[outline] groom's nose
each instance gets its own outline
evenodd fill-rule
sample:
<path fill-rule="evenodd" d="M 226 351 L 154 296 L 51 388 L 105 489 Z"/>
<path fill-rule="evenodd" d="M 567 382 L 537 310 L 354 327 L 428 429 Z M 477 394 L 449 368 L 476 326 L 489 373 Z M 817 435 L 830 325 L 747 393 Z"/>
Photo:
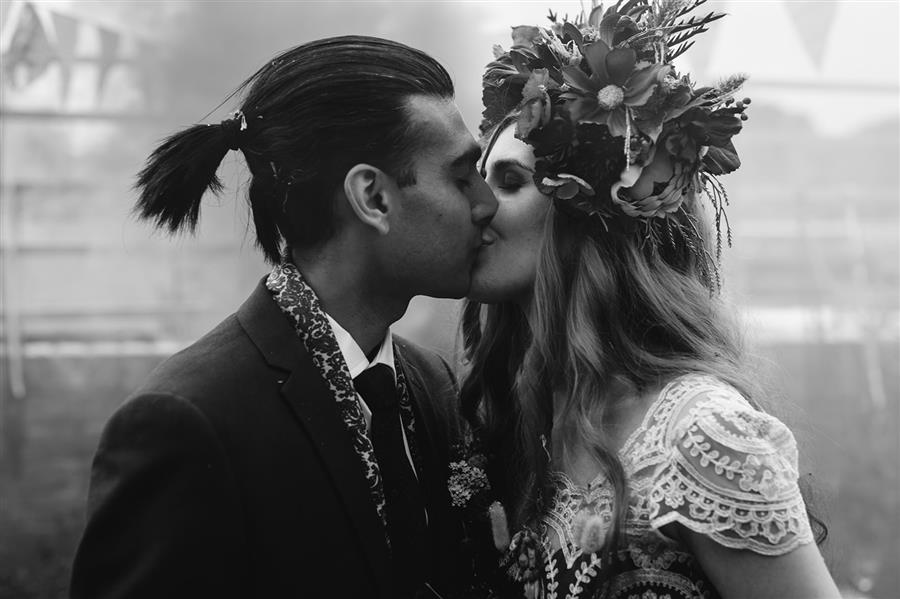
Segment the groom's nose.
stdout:
<path fill-rule="evenodd" d="M 480 174 L 476 178 L 474 185 L 474 196 L 472 212 L 472 222 L 481 227 L 486 227 L 490 222 L 496 213 L 498 206 L 498 202 L 492 190 Z"/>

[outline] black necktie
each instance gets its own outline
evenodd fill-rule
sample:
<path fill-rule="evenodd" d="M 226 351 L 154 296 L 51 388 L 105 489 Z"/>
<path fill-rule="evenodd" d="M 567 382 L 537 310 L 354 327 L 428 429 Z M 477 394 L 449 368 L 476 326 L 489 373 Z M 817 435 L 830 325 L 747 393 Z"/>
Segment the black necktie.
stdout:
<path fill-rule="evenodd" d="M 354 380 L 355 388 L 372 412 L 371 437 L 377 462 L 381 473 L 386 502 L 388 533 L 392 549 L 392 559 L 398 590 L 415 588 L 426 575 L 423 571 L 423 557 L 428 550 L 426 546 L 426 525 L 422 493 L 405 451 L 397 392 L 391 368 L 384 364 L 376 364 L 358 375 Z"/>

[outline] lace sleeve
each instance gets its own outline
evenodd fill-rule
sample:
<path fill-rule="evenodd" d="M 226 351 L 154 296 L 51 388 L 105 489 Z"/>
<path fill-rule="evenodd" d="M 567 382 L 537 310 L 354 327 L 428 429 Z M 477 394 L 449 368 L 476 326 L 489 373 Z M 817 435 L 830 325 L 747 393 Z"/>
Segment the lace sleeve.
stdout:
<path fill-rule="evenodd" d="M 684 409 L 669 430 L 666 441 L 668 457 L 656 472 L 650 488 L 650 523 L 655 529 L 675 521 L 696 532 L 707 535 L 728 548 L 747 549 L 769 556 L 781 555 L 814 540 L 798 484 L 798 459 L 796 442 L 790 430 L 776 418 L 754 409 L 732 388 L 706 392 Z"/>

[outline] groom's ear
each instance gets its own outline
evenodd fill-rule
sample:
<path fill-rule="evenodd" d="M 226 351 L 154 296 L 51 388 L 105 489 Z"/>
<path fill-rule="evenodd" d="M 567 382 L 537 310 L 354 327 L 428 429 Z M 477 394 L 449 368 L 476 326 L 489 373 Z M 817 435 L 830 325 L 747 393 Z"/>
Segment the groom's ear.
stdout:
<path fill-rule="evenodd" d="M 372 227 L 381 234 L 386 234 L 390 231 L 389 212 L 394 209 L 398 188 L 392 177 L 376 167 L 366 164 L 357 164 L 348 171 L 344 180 L 344 191 L 347 201 L 357 218 L 363 223 Z"/>

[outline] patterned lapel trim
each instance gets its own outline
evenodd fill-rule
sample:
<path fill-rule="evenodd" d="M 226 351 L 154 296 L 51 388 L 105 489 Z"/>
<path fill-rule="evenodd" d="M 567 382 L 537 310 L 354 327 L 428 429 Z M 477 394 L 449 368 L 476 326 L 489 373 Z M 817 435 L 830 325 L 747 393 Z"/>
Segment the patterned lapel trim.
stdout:
<path fill-rule="evenodd" d="M 315 293 L 307 283 L 298 269 L 286 258 L 282 263 L 275 267 L 267 279 L 266 285 L 282 312 L 287 315 L 338 405 L 347 429 L 351 434 L 354 449 L 359 456 L 364 468 L 371 495 L 378 514 L 387 529 L 384 492 L 379 469 L 372 444 L 366 432 L 365 423 L 347 366 L 331 327 Z M 421 484 L 423 465 L 417 442 L 415 417 L 408 384 L 395 343 L 395 368 L 402 422 L 405 428 L 409 449 Z"/>
<path fill-rule="evenodd" d="M 379 469 L 372 444 L 366 433 L 365 423 L 348 369 L 332 330 L 313 290 L 305 281 L 299 270 L 289 260 L 283 260 L 281 264 L 277 265 L 267 278 L 266 285 L 281 310 L 287 315 L 331 392 L 341 412 L 345 425 L 350 433 L 354 449 L 361 459 L 375 508 L 385 527 L 385 537 L 387 528 L 384 493 Z"/>
<path fill-rule="evenodd" d="M 423 468 L 422 460 L 418 447 L 414 414 L 409 389 L 409 385 L 407 381 L 399 359 L 396 344 L 394 345 L 395 364 L 395 371 L 397 375 L 397 382 L 401 419 L 404 425 L 406 434 L 407 442 L 415 469 L 417 473 L 420 486 L 422 486 Z"/>

